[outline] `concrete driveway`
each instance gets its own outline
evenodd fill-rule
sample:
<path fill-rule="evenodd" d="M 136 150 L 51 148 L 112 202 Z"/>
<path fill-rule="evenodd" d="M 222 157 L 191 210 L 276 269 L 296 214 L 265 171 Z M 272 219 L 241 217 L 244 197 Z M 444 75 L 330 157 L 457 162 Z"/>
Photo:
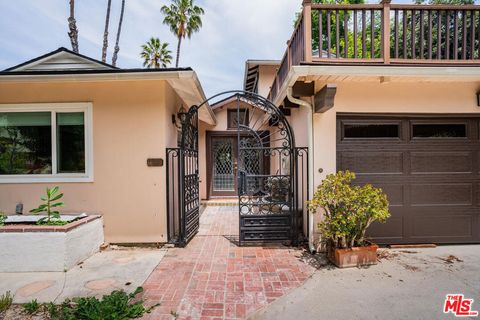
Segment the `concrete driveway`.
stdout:
<path fill-rule="evenodd" d="M 454 319 L 453 314 L 443 315 L 443 304 L 447 293 L 462 293 L 467 298 L 474 298 L 473 310 L 480 311 L 480 245 L 468 246 L 443 246 L 431 249 L 409 249 L 402 250 L 380 249 L 380 264 L 368 268 L 336 269 L 321 259 L 316 262 L 319 268 L 305 284 L 256 313 L 249 319 L 300 319 L 304 320 L 369 319 Z"/>

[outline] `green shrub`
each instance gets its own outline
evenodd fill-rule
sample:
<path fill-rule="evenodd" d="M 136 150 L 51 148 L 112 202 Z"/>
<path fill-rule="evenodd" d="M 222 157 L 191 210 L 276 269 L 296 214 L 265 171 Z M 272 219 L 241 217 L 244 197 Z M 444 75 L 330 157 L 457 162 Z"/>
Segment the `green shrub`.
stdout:
<path fill-rule="evenodd" d="M 59 186 L 55 187 L 46 189 L 46 196 L 42 196 L 41 199 L 44 202 L 40 206 L 34 209 L 30 210 L 31 213 L 37 214 L 42 213 L 46 211 L 47 217 L 40 219 L 36 224 L 43 225 L 64 225 L 68 223 L 60 220 L 60 213 L 54 209 L 56 208 L 64 206 L 64 203 L 59 201 L 63 196 L 63 193 L 59 193 Z"/>
<path fill-rule="evenodd" d="M 0 314 L 5 311 L 9 309 L 13 302 L 13 296 L 10 291 L 8 291 L 4 294 L 0 295 Z"/>
<path fill-rule="evenodd" d="M 60 309 L 59 307 L 52 302 L 51 302 L 44 305 L 44 310 L 47 314 L 50 320 L 51 319 L 61 319 L 60 316 L 61 314 L 59 309 Z"/>
<path fill-rule="evenodd" d="M 30 302 L 23 305 L 24 310 L 29 314 L 34 314 L 38 312 L 40 308 L 41 305 L 38 303 L 37 299 L 35 299 Z"/>
<path fill-rule="evenodd" d="M 135 292 L 128 294 L 122 290 L 113 291 L 111 294 L 103 296 L 101 300 L 94 297 L 84 297 L 71 300 L 65 300 L 61 305 L 57 306 L 51 304 L 47 305 L 47 309 L 50 319 L 61 320 L 123 320 L 142 317 L 145 314 L 150 312 L 156 305 L 149 308 L 145 307 L 142 300 L 136 300 L 135 297 L 144 290 L 140 286 Z"/>
<path fill-rule="evenodd" d="M 350 183 L 355 179 L 355 174 L 348 171 L 340 171 L 336 174 L 328 175 L 317 189 L 312 200 L 308 204 L 310 212 L 316 212 L 319 207 L 323 208 L 325 212 L 323 220 L 319 224 L 319 228 L 326 243 L 336 248 L 349 248 L 357 246 L 366 246 L 365 232 L 374 221 L 385 222 L 390 216 L 387 197 L 380 188 L 376 188 L 369 184 L 362 186 L 354 186 Z"/>
<path fill-rule="evenodd" d="M 3 227 L 7 218 L 7 216 L 3 213 L 5 212 L 0 211 L 0 228 L 2 225 Z"/>

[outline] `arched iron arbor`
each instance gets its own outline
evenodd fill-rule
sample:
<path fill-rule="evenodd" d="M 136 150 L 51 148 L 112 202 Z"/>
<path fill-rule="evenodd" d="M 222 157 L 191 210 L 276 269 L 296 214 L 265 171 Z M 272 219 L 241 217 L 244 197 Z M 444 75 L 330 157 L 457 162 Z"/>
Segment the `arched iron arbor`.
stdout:
<path fill-rule="evenodd" d="M 213 99 L 229 94 L 236 100 L 235 126 L 237 134 L 238 164 L 236 170 L 239 205 L 239 244 L 264 242 L 287 241 L 296 245 L 302 237 L 302 212 L 306 191 L 299 186 L 306 183 L 307 148 L 296 148 L 294 134 L 282 110 L 263 97 L 250 92 L 240 91 L 228 91 L 214 96 L 197 106 L 192 106 L 188 112 L 180 115 L 182 121 L 181 142 L 179 148 L 167 149 L 167 186 L 179 189 L 177 196 L 168 195 L 169 239 L 179 245 L 185 245 L 197 232 L 199 225 L 199 178 L 198 155 L 198 109 Z M 299 166 L 301 166 L 301 179 L 299 173 Z"/>

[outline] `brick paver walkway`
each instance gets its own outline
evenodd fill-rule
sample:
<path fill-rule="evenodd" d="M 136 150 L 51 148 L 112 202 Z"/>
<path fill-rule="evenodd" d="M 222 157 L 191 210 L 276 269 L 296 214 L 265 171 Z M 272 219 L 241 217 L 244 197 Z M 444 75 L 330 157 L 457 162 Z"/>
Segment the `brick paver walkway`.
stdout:
<path fill-rule="evenodd" d="M 208 207 L 202 215 L 200 231 L 186 248 L 174 248 L 169 250 L 163 259 L 144 284 L 145 293 L 144 298 L 148 304 L 162 303 L 146 319 L 216 319 L 243 319 L 255 311 L 302 284 L 313 272 L 315 268 L 302 261 L 302 250 L 282 246 L 254 247 L 239 247 L 235 244 L 238 239 L 238 207 Z"/>

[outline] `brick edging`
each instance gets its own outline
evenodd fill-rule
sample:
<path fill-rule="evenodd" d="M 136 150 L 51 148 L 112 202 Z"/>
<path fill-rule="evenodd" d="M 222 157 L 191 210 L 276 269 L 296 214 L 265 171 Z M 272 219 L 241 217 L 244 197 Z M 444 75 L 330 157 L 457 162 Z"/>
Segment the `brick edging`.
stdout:
<path fill-rule="evenodd" d="M 16 233 L 39 232 L 68 232 L 80 226 L 101 218 L 101 215 L 91 215 L 62 226 L 56 226 L 34 225 L 7 225 L 0 228 L 0 233 Z"/>

